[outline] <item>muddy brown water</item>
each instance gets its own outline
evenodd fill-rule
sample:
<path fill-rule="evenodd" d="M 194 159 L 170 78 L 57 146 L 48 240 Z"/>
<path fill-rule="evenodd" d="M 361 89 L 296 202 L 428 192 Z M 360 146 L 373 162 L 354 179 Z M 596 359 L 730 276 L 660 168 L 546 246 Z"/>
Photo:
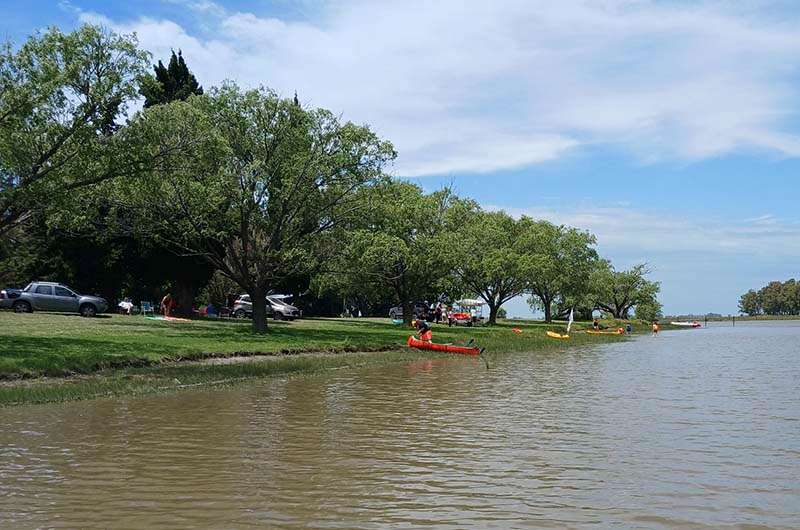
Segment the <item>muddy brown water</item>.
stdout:
<path fill-rule="evenodd" d="M 211 527 L 220 528 L 545 528 L 800 528 L 800 323 L 747 323 L 676 332 L 578 351 L 493 356 L 491 370 L 475 359 L 455 359 L 330 372 L 319 375 L 264 380 L 238 387 L 146 397 L 0 409 L 0 528 L 143 528 Z"/>

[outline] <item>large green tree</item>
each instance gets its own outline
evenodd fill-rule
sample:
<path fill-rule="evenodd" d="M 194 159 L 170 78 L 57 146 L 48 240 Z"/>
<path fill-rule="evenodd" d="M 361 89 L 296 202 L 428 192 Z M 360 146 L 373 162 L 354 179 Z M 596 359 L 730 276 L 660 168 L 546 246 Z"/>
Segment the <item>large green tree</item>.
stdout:
<path fill-rule="evenodd" d="M 524 218 L 520 221 L 524 226 L 520 239 L 529 261 L 527 269 L 528 279 L 528 288 L 531 294 L 529 301 L 532 307 L 543 310 L 546 322 L 551 322 L 555 305 L 564 300 L 577 298 L 589 291 L 589 275 L 597 265 L 598 256 L 594 247 L 596 240 L 592 234 L 573 228 L 544 221 L 535 221 Z"/>
<path fill-rule="evenodd" d="M 166 281 L 164 287 L 168 289 L 177 303 L 176 312 L 189 315 L 192 311 L 194 298 L 199 292 L 201 286 L 209 282 L 214 271 L 213 267 L 199 255 L 187 255 L 183 252 L 176 253 L 171 249 L 158 246 L 157 241 L 149 241 L 154 248 L 145 258 L 156 263 L 154 263 L 161 271 L 162 276 Z M 147 74 L 140 79 L 140 92 L 145 98 L 144 104 L 145 108 L 177 101 L 184 101 L 193 95 L 203 95 L 203 89 L 189 69 L 180 50 L 176 54 L 173 50 L 166 68 L 160 60 L 154 67 L 154 74 Z"/>
<path fill-rule="evenodd" d="M 404 323 L 410 324 L 413 316 L 411 304 L 414 300 L 436 298 L 446 287 L 453 256 L 446 234 L 453 228 L 449 223 L 449 211 L 461 201 L 447 188 L 426 195 L 417 185 L 405 182 L 385 182 L 363 194 L 363 200 L 369 206 L 358 221 L 339 237 L 340 248 L 335 254 L 336 258 L 326 265 L 327 274 L 343 276 L 342 281 L 353 287 L 360 283 L 370 289 L 389 290 L 393 295 L 395 302 L 402 306 Z"/>
<path fill-rule="evenodd" d="M 56 204 L 76 190 L 111 178 L 138 174 L 145 163 L 128 140 L 123 127 L 120 131 L 117 121 L 129 101 L 137 97 L 137 79 L 145 70 L 147 54 L 139 50 L 134 37 L 115 34 L 87 24 L 68 34 L 54 28 L 32 37 L 16 51 L 9 42 L 0 48 L 0 238 L 7 234 L 37 211 Z"/>
<path fill-rule="evenodd" d="M 230 82 L 202 96 L 192 96 L 190 100 L 149 107 L 131 125 L 140 140 L 141 148 L 150 154 L 174 152 L 174 156 L 161 156 L 157 168 L 145 179 L 129 183 L 119 194 L 139 216 L 139 225 L 180 252 L 202 256 L 252 297 L 254 332 L 266 331 L 266 296 L 272 286 L 313 266 L 312 248 L 317 237 L 358 212 L 358 190 L 381 179 L 384 165 L 396 156 L 392 147 L 365 127 L 341 122 L 327 110 L 306 110 L 266 89 L 243 91 Z"/>
<path fill-rule="evenodd" d="M 501 307 L 504 303 L 521 294 L 526 290 L 529 278 L 528 270 L 530 261 L 522 240 L 522 235 L 531 221 L 526 218 L 517 221 L 504 212 L 471 211 L 457 216 L 453 224 L 459 227 L 451 236 L 451 255 L 456 258 L 453 265 L 453 272 L 467 291 L 483 299 L 489 307 L 489 324 L 495 324 Z"/>
<path fill-rule="evenodd" d="M 755 316 L 761 314 L 763 311 L 763 306 L 760 294 L 752 289 L 740 296 L 739 305 L 739 311 L 750 316 Z"/>
<path fill-rule="evenodd" d="M 632 308 L 641 305 L 655 307 L 660 286 L 658 282 L 649 281 L 646 277 L 650 272 L 646 264 L 639 264 L 627 270 L 616 271 L 610 263 L 606 262 L 591 273 L 592 289 L 596 296 L 595 307 L 607 312 L 615 318 L 628 319 Z"/>

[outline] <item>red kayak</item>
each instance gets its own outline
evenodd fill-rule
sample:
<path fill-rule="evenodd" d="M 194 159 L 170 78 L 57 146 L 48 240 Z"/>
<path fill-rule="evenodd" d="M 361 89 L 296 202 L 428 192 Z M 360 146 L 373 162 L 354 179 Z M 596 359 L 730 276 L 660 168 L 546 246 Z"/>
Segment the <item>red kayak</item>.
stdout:
<path fill-rule="evenodd" d="M 407 343 L 409 347 L 420 349 L 424 349 L 466 355 L 480 355 L 480 349 L 475 347 L 467 347 L 444 344 L 438 344 L 419 340 L 412 336 L 409 336 Z"/>

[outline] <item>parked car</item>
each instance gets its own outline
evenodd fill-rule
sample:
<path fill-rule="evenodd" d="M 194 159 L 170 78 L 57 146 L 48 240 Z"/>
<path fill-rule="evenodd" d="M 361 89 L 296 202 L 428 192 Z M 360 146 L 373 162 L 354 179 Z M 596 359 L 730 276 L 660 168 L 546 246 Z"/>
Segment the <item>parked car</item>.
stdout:
<path fill-rule="evenodd" d="M 95 296 L 81 295 L 63 284 L 51 282 L 32 282 L 22 290 L 18 298 L 14 299 L 12 306 L 15 312 L 21 313 L 30 312 L 36 310 L 62 312 L 74 312 L 86 317 L 91 317 L 108 310 L 108 303 L 102 298 Z"/>
<path fill-rule="evenodd" d="M 266 308 L 267 316 L 273 316 L 276 320 L 283 319 L 293 320 L 302 316 L 302 311 L 278 298 L 267 296 L 267 306 Z M 243 294 L 235 301 L 232 313 L 235 318 L 248 318 L 252 317 L 252 302 L 249 295 Z"/>
<path fill-rule="evenodd" d="M 417 302 L 412 304 L 412 315 L 414 319 L 415 319 L 426 313 L 430 314 L 431 312 L 429 308 L 427 303 L 423 302 Z M 394 320 L 398 320 L 403 318 L 403 310 L 402 306 L 396 306 L 389 309 L 389 317 Z"/>
<path fill-rule="evenodd" d="M 11 309 L 15 299 L 19 298 L 22 291 L 19 289 L 7 288 L 0 291 L 0 309 Z"/>
<path fill-rule="evenodd" d="M 268 296 L 267 299 L 275 319 L 284 319 L 293 320 L 302 317 L 302 311 L 296 307 L 284 301 L 284 299 L 271 296 Z"/>

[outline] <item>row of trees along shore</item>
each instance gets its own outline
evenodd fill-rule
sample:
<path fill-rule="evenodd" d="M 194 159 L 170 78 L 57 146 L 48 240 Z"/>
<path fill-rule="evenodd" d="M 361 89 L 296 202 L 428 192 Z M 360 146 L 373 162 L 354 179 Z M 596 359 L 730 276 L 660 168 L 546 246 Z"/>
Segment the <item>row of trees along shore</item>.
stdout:
<path fill-rule="evenodd" d="M 68 34 L 52 29 L 34 36 L 17 48 L 8 43 L 0 51 L 0 281 L 21 284 L 34 277 L 73 282 L 76 287 L 115 299 L 124 295 L 145 298 L 171 290 L 185 312 L 199 294 L 215 304 L 224 301 L 225 293 L 246 292 L 253 298 L 253 331 L 266 331 L 266 294 L 276 291 L 303 293 L 310 313 L 325 314 L 341 299 L 350 300 L 368 314 L 383 314 L 392 304 L 402 304 L 405 322 L 412 320 L 411 300 L 480 296 L 488 305 L 492 324 L 505 301 L 526 295 L 532 307 L 542 310 L 546 320 L 565 316 L 572 308 L 587 319 L 596 308 L 618 318 L 659 316 L 658 283 L 649 281 L 645 264 L 619 271 L 597 254 L 595 236 L 581 230 L 525 217 L 516 219 L 500 211 L 484 211 L 478 204 L 447 189 L 426 193 L 414 184 L 390 178 L 385 172 L 397 155 L 392 145 L 367 127 L 343 121 L 327 110 L 305 108 L 296 96 L 287 99 L 266 88 L 244 90 L 231 81 L 204 91 L 179 52 L 148 73 L 149 54 L 140 49 L 134 36 L 116 34 L 88 24 Z M 130 111 L 144 99 L 143 110 Z"/>
<path fill-rule="evenodd" d="M 800 315 L 800 283 L 794 279 L 790 279 L 784 282 L 776 281 L 770 282 L 759 290 L 750 290 L 742 295 L 739 302 L 739 311 L 750 316 L 765 315 L 777 316 L 782 315 Z"/>

